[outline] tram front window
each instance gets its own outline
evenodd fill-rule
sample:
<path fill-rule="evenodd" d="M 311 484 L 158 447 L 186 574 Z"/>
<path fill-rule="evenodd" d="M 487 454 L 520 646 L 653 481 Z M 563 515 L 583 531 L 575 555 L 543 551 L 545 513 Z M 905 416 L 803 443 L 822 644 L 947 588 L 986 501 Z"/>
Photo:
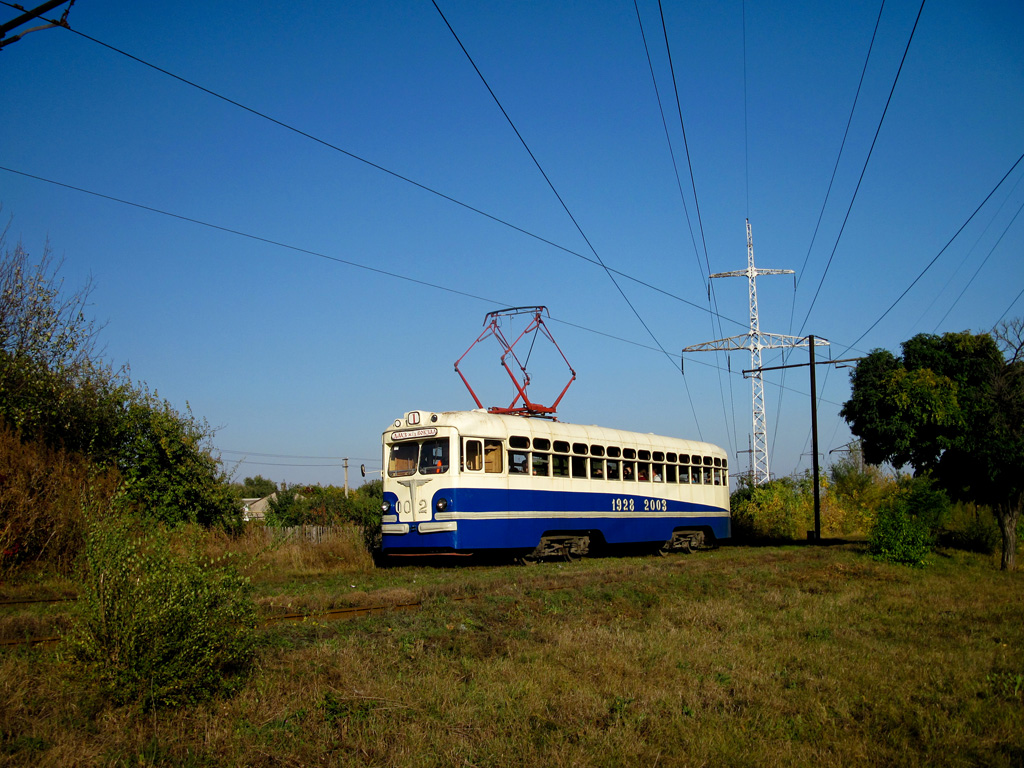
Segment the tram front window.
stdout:
<path fill-rule="evenodd" d="M 408 443 L 397 443 L 392 445 L 389 458 L 388 469 L 388 473 L 390 477 L 394 477 L 411 475 L 415 473 L 417 464 L 418 444 L 413 442 Z"/>
<path fill-rule="evenodd" d="M 447 472 L 449 467 L 448 439 L 426 440 L 421 445 L 419 464 L 419 474 L 439 474 Z"/>

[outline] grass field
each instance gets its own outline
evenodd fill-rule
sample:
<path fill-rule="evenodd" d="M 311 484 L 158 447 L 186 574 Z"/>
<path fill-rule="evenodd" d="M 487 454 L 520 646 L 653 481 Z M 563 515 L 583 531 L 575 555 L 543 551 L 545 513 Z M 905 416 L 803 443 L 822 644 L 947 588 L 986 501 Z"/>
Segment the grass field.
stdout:
<path fill-rule="evenodd" d="M 886 565 L 869 560 L 858 543 L 831 546 L 729 547 L 688 556 L 602 558 L 573 563 L 373 569 L 369 562 L 281 566 L 263 572 L 256 589 L 266 612 L 347 605 L 422 602 L 422 608 L 342 622 L 317 621 L 271 625 L 262 635 L 257 668 L 237 696 L 188 709 L 144 712 L 132 707 L 113 707 L 52 648 L 24 648 L 0 653 L 0 765 L 188 765 L 566 766 L 789 765 L 1023 766 L 1024 762 L 1024 573 L 1001 573 L 992 557 L 954 552 L 939 553 L 923 570 Z M 43 621 L 24 616 L 0 617 L 0 621 Z"/>

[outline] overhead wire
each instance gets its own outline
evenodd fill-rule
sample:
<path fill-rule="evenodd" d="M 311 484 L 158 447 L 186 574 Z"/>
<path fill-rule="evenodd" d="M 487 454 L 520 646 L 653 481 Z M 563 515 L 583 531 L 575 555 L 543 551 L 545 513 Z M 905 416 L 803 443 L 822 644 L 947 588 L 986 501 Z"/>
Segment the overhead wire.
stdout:
<path fill-rule="evenodd" d="M 659 347 L 662 346 L 628 297 L 591 242 L 543 167 L 495 93 L 470 53 L 435 0 L 431 0 L 438 13 L 502 114 L 537 169 L 595 258 L 599 261 L 620 294 L 647 332 Z"/>
<path fill-rule="evenodd" d="M 966 220 L 941 249 L 882 314 L 848 347 L 847 351 L 856 345 L 875 328 L 910 291 L 931 268 L 953 242 L 975 217 L 1003 183 L 1014 171 L 1024 158 L 1024 154 L 1022 154 Z"/>
<path fill-rule="evenodd" d="M 265 244 L 378 274 L 385 277 L 410 282 L 425 287 L 484 302 L 492 306 L 508 308 L 512 305 L 495 299 L 474 294 L 376 267 L 371 267 L 355 261 L 327 254 L 303 247 L 264 237 L 233 228 L 183 215 L 58 181 L 6 167 L 0 165 L 0 170 L 73 191 L 166 217 L 233 235 Z M 552 322 L 653 352 L 662 354 L 664 350 L 620 336 L 595 329 L 552 316 Z M 715 368 L 714 364 L 698 360 L 699 365 Z"/>
<path fill-rule="evenodd" d="M 704 312 L 708 310 L 701 305 L 672 293 L 658 286 L 639 279 L 607 265 L 596 259 L 557 243 L 493 214 L 469 204 L 428 185 L 361 156 L 297 127 L 177 74 L 128 52 L 71 27 L 62 27 L 71 33 L 134 61 L 157 72 L 269 122 L 378 171 L 508 228 L 534 240 L 599 267 L 624 279 Z M 718 322 L 725 321 L 742 326 L 740 321 L 727 317 L 721 317 Z M 12 6 L 4 0 L 0 0 L 0 4 Z"/>
<path fill-rule="evenodd" d="M 1024 208 L 1024 203 L 1022 203 L 1002 233 L 971 277 L 966 283 L 957 297 L 946 312 L 933 328 L 933 333 L 937 331 L 939 326 L 943 323 L 981 271 L 1003 239 Z"/>
<path fill-rule="evenodd" d="M 841 226 L 838 233 L 826 266 L 812 300 L 797 335 L 802 335 L 828 273 L 849 218 L 863 180 L 896 88 L 925 5 L 925 0 L 922 0 L 919 10 L 909 37 L 888 97 L 863 166 Z"/>
<path fill-rule="evenodd" d="M 669 69 L 671 76 L 684 149 L 694 202 L 694 206 L 697 219 L 708 277 L 707 283 L 709 311 L 712 315 L 711 325 L 714 336 L 714 321 L 713 314 L 718 311 L 717 297 L 710 278 L 711 272 L 706 240 L 704 233 L 691 156 L 689 150 L 682 110 L 678 82 L 676 75 L 662 2 L 659 0 L 658 5 Z M 725 422 L 728 426 L 728 415 L 725 403 L 725 396 L 721 378 L 721 367 L 717 365 L 719 372 L 718 377 L 720 394 Z M 720 321 L 718 335 L 723 336 Z M 734 446 L 730 445 L 730 454 Z M 689 396 L 688 385 L 686 389 Z"/>
<path fill-rule="evenodd" d="M 882 0 L 853 100 L 844 133 L 825 195 L 806 255 L 794 281 L 794 287 L 788 333 L 792 333 L 798 287 L 804 275 L 830 196 L 851 127 L 854 114 L 857 106 L 885 6 L 885 0 Z M 783 399 L 779 398 L 776 411 L 775 428 L 773 432 L 772 447 L 773 453 L 778 436 L 778 431 L 782 416 Z M 792 354 L 792 349 L 783 349 L 783 365 Z M 781 381 L 785 382 L 787 372 L 784 368 L 781 372 Z"/>
<path fill-rule="evenodd" d="M 709 275 L 705 275 L 694 233 L 691 219 L 683 190 L 677 162 L 669 130 L 663 103 L 655 74 L 653 63 L 637 1 L 634 0 L 634 7 L 637 17 L 638 25 L 646 56 L 664 131 L 676 183 L 698 265 L 698 271 L 706 288 L 710 287 L 708 281 Z M 696 419 L 696 414 L 687 380 L 683 375 L 683 384 Z M 708 311 L 713 311 L 709 304 Z"/>

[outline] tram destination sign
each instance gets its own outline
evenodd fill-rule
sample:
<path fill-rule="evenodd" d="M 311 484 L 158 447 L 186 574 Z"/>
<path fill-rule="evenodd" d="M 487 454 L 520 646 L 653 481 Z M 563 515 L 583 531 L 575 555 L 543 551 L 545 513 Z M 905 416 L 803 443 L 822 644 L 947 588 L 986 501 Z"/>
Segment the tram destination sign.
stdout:
<path fill-rule="evenodd" d="M 399 431 L 393 432 L 391 436 L 392 440 L 402 440 L 436 436 L 438 431 L 437 428 L 422 428 L 422 429 Z"/>

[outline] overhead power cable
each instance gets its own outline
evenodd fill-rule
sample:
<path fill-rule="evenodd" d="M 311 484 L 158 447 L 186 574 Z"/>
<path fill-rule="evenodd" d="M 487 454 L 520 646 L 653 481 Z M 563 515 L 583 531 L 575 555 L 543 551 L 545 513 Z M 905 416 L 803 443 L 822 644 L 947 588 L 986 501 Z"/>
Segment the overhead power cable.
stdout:
<path fill-rule="evenodd" d="M 876 38 L 885 4 L 885 0 L 882 1 L 866 57 L 864 63 L 847 123 L 823 202 L 805 258 L 797 277 L 797 288 L 802 279 L 820 227 L 824 212 L 826 208 L 848 136 L 865 77 L 870 58 Z"/>
<path fill-rule="evenodd" d="M 993 325 L 990 332 L 994 332 L 999 325 L 1010 312 L 1013 307 L 1024 295 L 1024 289 L 1022 289 L 1010 303 Z"/>
<path fill-rule="evenodd" d="M 896 74 L 884 109 L 881 116 L 851 200 L 831 253 L 813 298 L 797 335 L 802 335 L 815 304 L 834 257 L 864 177 L 891 101 L 904 65 L 926 1 L 922 1 Z"/>
<path fill-rule="evenodd" d="M 488 303 L 492 306 L 507 307 L 512 305 L 490 298 L 484 297 L 386 270 L 369 266 L 353 261 L 267 238 L 242 231 L 108 195 L 10 168 L 0 166 L 0 170 L 70 190 L 159 215 L 212 229 L 218 231 L 337 263 L 442 291 Z M 550 321 L 653 352 L 662 353 L 663 350 L 636 341 L 553 317 Z M 696 360 L 697 364 L 716 368 L 712 363 Z"/>
<path fill-rule="evenodd" d="M 643 26 L 642 20 L 637 1 L 633 1 L 641 36 L 658 105 L 673 170 L 677 184 L 677 188 L 690 234 L 699 273 L 705 288 L 709 289 L 708 278 L 701 263 L 699 250 L 696 243 L 693 227 L 682 186 L 679 170 L 670 134 L 663 104 L 655 73 L 652 59 Z M 689 390 L 688 383 L 684 378 L 684 388 L 691 403 L 692 409 L 692 396 Z M 721 392 L 721 370 L 719 366 L 719 384 Z M 710 290 L 708 312 L 714 311 L 710 304 Z M 732 391 L 730 378 L 730 396 Z M 662 16 L 663 28 L 664 30 L 664 20 Z M 724 393 L 723 395 L 723 410 L 724 408 Z M 728 418 L 726 414 L 726 422 L 728 425 Z"/>
<path fill-rule="evenodd" d="M 808 249 L 795 281 L 788 333 L 792 333 L 796 304 L 796 293 L 805 272 L 823 217 L 837 173 L 838 167 L 841 160 L 863 84 L 886 1 L 882 0 L 857 87 L 845 130 L 822 205 Z M 781 397 L 777 405 L 772 444 L 773 452 L 778 435 L 779 426 L 782 422 L 782 411 L 783 403 Z M 793 350 L 783 350 L 783 363 L 787 361 Z M 783 381 L 784 383 L 787 371 L 783 370 Z"/>
<path fill-rule="evenodd" d="M 971 277 L 966 283 L 957 297 L 946 312 L 933 328 L 933 332 L 937 331 L 939 326 L 943 323 L 971 285 L 1003 239 L 1024 208 L 1023 202 L 1000 236 Z"/>
<path fill-rule="evenodd" d="M 244 451 L 225 449 L 218 449 L 219 453 L 235 454 L 263 458 L 299 459 L 314 460 L 332 460 L 341 461 L 347 459 L 354 461 L 375 461 L 379 459 L 379 456 L 374 458 L 356 457 L 301 455 L 277 454 L 260 453 L 248 451 Z"/>
<path fill-rule="evenodd" d="M 707 283 L 708 299 L 708 310 L 712 316 L 711 323 L 714 336 L 714 315 L 718 310 L 717 297 L 713 284 L 710 280 L 711 270 L 696 188 L 691 156 L 689 151 L 681 105 L 681 101 L 667 29 L 662 2 L 659 0 L 659 13 L 668 62 L 673 85 L 673 92 L 676 102 L 679 121 L 684 147 L 684 152 L 687 162 L 695 208 L 707 272 L 709 279 Z M 728 426 L 728 413 L 725 402 L 725 392 L 721 378 L 721 365 L 717 366 L 719 373 L 719 387 L 722 404 L 724 421 Z M 718 337 L 724 336 L 719 320 Z M 734 452 L 735 446 L 730 442 L 730 453 Z M 730 396 L 732 391 L 730 385 Z"/>
<path fill-rule="evenodd" d="M 660 342 L 629 299 L 611 271 L 600 256 L 546 172 L 486 79 L 467 49 L 435 0 L 430 0 L 493 100 L 541 175 L 593 255 L 604 269 L 618 291 L 646 331 L 671 362 L 671 357 L 663 348 Z"/>
<path fill-rule="evenodd" d="M 907 294 L 928 271 L 949 247 L 952 243 L 974 218 L 1003 183 L 1024 159 L 1024 154 L 1022 154 L 973 212 L 942 248 L 921 271 L 908 286 L 896 299 L 847 349 L 854 347 L 884 319 L 889 313 Z"/>
<path fill-rule="evenodd" d="M 597 260 L 534 233 L 497 216 L 455 198 L 429 186 L 358 155 L 296 127 L 217 92 L 73 28 L 66 27 L 70 32 L 189 86 L 287 130 L 308 139 L 426 192 L 470 211 L 537 241 L 599 267 L 620 277 L 704 312 L 709 311 L 699 304 L 674 294 L 658 286 L 639 279 L 608 266 Z M 719 317 L 719 322 L 726 321 L 742 327 L 745 323 L 728 317 Z M 14 7 L 0 0 L 0 4 Z"/>
<path fill-rule="evenodd" d="M 707 289 L 707 279 L 696 242 L 692 224 L 682 187 L 682 185 L 674 150 L 671 140 L 664 108 L 654 71 L 653 64 L 638 6 L 637 0 L 634 0 L 634 5 L 637 16 L 638 24 L 648 63 L 654 89 L 658 104 L 663 127 L 680 198 L 683 208 L 700 274 L 702 278 L 702 283 Z"/>

